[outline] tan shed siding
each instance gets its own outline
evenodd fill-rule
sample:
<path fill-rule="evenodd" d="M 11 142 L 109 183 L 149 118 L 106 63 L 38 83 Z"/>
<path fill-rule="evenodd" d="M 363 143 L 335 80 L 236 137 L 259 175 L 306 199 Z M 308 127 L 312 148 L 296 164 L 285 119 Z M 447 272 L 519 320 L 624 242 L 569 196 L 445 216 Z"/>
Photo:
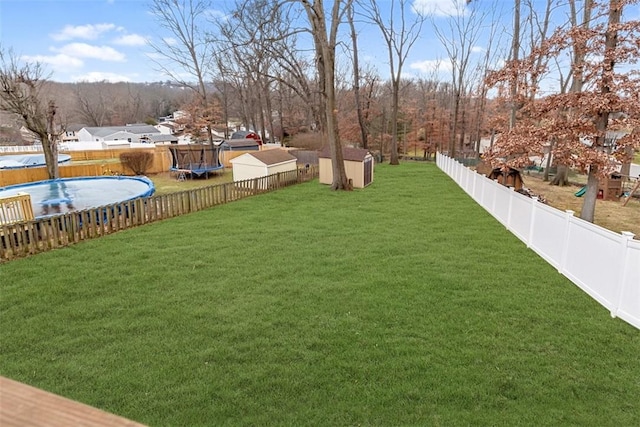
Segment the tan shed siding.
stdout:
<path fill-rule="evenodd" d="M 354 188 L 364 188 L 363 182 L 364 170 L 362 162 L 345 161 L 345 171 L 348 179 L 352 180 Z"/>
<path fill-rule="evenodd" d="M 333 180 L 332 166 L 331 159 L 327 158 L 319 158 L 319 182 L 322 184 L 332 184 Z"/>
<path fill-rule="evenodd" d="M 365 188 L 364 177 L 364 162 L 360 161 L 351 161 L 345 160 L 344 162 L 347 178 L 352 180 L 354 188 Z M 333 176 L 331 159 L 320 157 L 319 160 L 319 182 L 322 184 L 332 184 L 333 180 Z M 372 167 L 372 172 L 371 181 L 373 181 L 373 164 Z M 367 159 L 372 156 L 368 156 L 364 159 Z"/>

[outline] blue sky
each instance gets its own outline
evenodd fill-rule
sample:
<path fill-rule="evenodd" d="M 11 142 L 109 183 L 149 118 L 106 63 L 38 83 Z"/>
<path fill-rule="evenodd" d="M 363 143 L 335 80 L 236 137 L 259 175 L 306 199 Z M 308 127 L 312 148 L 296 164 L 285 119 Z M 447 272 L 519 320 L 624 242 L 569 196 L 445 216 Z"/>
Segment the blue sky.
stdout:
<path fill-rule="evenodd" d="M 28 60 L 41 62 L 52 75 L 52 80 L 64 82 L 105 80 L 139 82 L 158 81 L 167 79 L 148 58 L 152 51 L 147 44 L 147 40 L 156 41 L 162 36 L 149 10 L 149 2 L 145 0 L 0 0 L 0 40 L 5 49 L 13 49 L 14 53 Z M 405 69 L 408 74 L 419 74 L 428 70 L 436 60 L 447 58 L 439 44 L 430 23 L 426 23 L 421 39 L 414 48 Z M 373 27 L 362 30 L 361 40 L 362 58 L 374 66 L 384 78 L 388 73 L 387 56 L 377 29 Z M 430 8 L 436 8 L 441 11 L 462 0 L 414 0 Z M 226 1 L 222 0 L 213 0 L 214 7 L 224 10 Z M 381 9 L 389 8 L 390 0 L 381 0 Z"/>
<path fill-rule="evenodd" d="M 135 0 L 0 0 L 0 34 L 4 48 L 12 48 L 17 55 L 42 62 L 52 73 L 53 80 L 66 82 L 84 80 L 90 81 L 103 80 L 135 82 L 165 80 L 164 76 L 156 72 L 149 65 L 146 55 L 150 52 L 146 40 L 157 36 L 154 32 L 155 26 L 146 1 Z"/>
<path fill-rule="evenodd" d="M 0 0 L 0 39 L 4 49 L 11 48 L 18 55 L 32 61 L 41 61 L 52 74 L 52 79 L 63 82 L 100 80 L 142 82 L 167 80 L 167 76 L 159 72 L 148 56 L 153 53 L 146 41 L 157 41 L 163 36 L 149 11 L 149 2 L 145 0 Z M 446 29 L 446 18 L 442 17 L 442 12 L 456 4 L 465 4 L 465 0 L 411 0 L 431 10 L 436 10 L 433 20 L 425 23 L 421 38 L 414 47 L 404 69 L 407 75 L 426 75 L 437 61 L 442 61 L 440 72 L 446 74 L 448 70 L 447 56 L 433 29 L 434 24 Z M 363 28 L 360 39 L 362 59 L 375 67 L 383 78 L 388 77 L 387 53 L 379 34 L 379 30 L 374 27 Z M 475 3 L 489 12 L 498 5 L 501 9 L 491 18 L 505 25 L 500 34 L 508 33 L 512 20 L 511 0 L 485 0 Z M 487 40 L 484 34 L 474 47 L 474 54 L 481 56 Z M 221 11 L 225 9 L 226 0 L 214 0 L 213 5 Z M 392 0 L 379 0 L 381 9 L 388 10 Z"/>

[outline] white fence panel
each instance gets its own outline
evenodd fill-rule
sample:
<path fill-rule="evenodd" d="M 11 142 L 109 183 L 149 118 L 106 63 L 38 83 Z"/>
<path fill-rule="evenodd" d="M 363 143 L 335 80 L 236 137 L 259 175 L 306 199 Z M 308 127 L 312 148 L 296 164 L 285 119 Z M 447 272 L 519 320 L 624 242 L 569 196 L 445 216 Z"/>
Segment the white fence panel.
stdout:
<path fill-rule="evenodd" d="M 535 216 L 530 239 L 529 246 L 536 251 L 539 255 L 556 268 L 560 270 L 560 264 L 563 252 L 563 242 L 566 237 L 568 229 L 568 218 L 572 213 L 566 213 L 540 203 L 534 205 Z"/>
<path fill-rule="evenodd" d="M 481 196 L 480 199 L 475 199 L 483 208 L 492 213 L 493 203 L 495 199 L 495 195 L 497 188 L 490 179 L 484 176 L 481 180 L 482 184 Z"/>
<path fill-rule="evenodd" d="M 616 299 L 616 291 L 619 285 L 618 281 L 621 262 L 620 235 L 587 222 L 575 219 L 570 222 L 569 237 L 566 243 L 566 259 L 561 268 L 562 273 L 605 307 L 612 310 Z M 597 250 L 585 250 L 585 248 L 597 248 Z"/>
<path fill-rule="evenodd" d="M 439 167 L 451 177 L 477 202 L 544 259 L 611 312 L 612 316 L 617 316 L 640 330 L 640 241 L 633 240 L 633 233 L 618 234 L 574 217 L 572 211 L 563 212 L 523 196 L 465 167 L 456 161 L 438 153 L 436 160 Z"/>
<path fill-rule="evenodd" d="M 512 204 L 509 224 L 509 228 L 519 239 L 528 244 L 530 236 L 529 235 L 531 227 L 533 215 L 532 203 L 539 203 L 536 199 L 532 199 L 515 192 L 512 195 Z"/>
<path fill-rule="evenodd" d="M 495 197 L 492 209 L 492 214 L 506 227 L 508 223 L 508 219 L 510 204 L 511 194 L 512 190 L 510 188 L 500 185 L 499 185 L 494 187 L 496 188 Z"/>
<path fill-rule="evenodd" d="M 625 268 L 622 273 L 621 282 L 623 285 L 618 297 L 618 309 L 614 314 L 640 329 L 640 241 L 628 239 L 626 253 L 624 258 Z"/>

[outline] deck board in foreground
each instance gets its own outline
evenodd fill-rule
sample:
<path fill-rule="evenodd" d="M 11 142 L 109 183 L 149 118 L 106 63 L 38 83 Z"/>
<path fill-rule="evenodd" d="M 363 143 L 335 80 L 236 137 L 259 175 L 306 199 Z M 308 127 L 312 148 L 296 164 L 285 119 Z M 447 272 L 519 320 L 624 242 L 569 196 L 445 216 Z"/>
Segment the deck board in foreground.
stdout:
<path fill-rule="evenodd" d="M 65 398 L 43 390 L 0 376 L 0 427 L 36 427 L 45 426 L 49 427 L 66 426 L 104 427 L 108 426 L 117 427 L 139 427 L 143 425 L 116 415 L 98 409 L 82 403 Z"/>

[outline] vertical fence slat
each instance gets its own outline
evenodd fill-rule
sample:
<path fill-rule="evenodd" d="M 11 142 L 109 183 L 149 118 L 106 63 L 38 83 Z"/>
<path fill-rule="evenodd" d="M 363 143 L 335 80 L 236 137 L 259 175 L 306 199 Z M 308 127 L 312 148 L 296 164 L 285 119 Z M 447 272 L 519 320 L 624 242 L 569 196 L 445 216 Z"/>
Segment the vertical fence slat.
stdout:
<path fill-rule="evenodd" d="M 10 224 L 0 224 L 0 261 L 6 261 L 19 256 L 41 252 L 68 245 L 144 224 L 201 210 L 292 185 L 298 182 L 304 182 L 314 179 L 318 174 L 317 166 L 313 165 L 306 169 L 282 172 L 263 177 L 214 185 L 182 192 L 137 199 L 115 204 L 43 218 L 35 221 Z"/>

